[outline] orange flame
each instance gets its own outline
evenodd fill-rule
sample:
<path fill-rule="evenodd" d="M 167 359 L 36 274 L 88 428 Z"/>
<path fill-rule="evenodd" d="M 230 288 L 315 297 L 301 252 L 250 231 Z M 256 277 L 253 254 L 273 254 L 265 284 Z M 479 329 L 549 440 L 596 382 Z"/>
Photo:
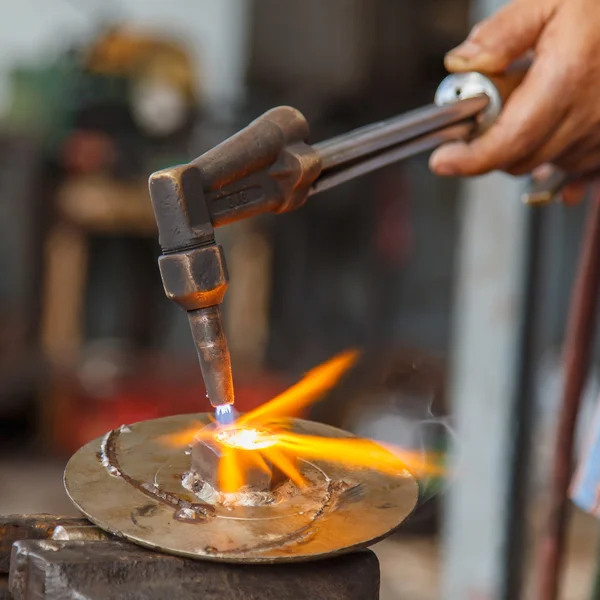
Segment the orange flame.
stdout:
<path fill-rule="evenodd" d="M 386 447 L 372 440 L 357 438 L 329 438 L 303 435 L 292 433 L 284 433 L 276 436 L 278 441 L 277 446 L 293 455 L 318 460 L 324 460 L 341 463 L 354 468 L 364 468 L 375 469 L 390 475 L 397 475 L 408 469 L 413 474 L 436 476 L 442 475 L 443 469 L 435 463 L 433 454 L 428 454 L 426 458 L 419 452 L 406 451 L 389 445 Z"/>
<path fill-rule="evenodd" d="M 206 425 L 195 420 L 189 427 L 184 430 L 171 434 L 167 434 L 159 437 L 159 442 L 170 447 L 185 447 L 190 445 L 199 440 L 208 440 L 212 439 L 214 435 L 214 431 L 210 431 L 206 429 Z"/>
<path fill-rule="evenodd" d="M 336 462 L 354 469 L 372 469 L 391 475 L 403 475 L 407 470 L 417 476 L 439 476 L 444 474 L 439 455 L 405 450 L 359 438 L 329 438 L 299 434 L 285 430 L 286 418 L 296 415 L 331 389 L 356 362 L 359 354 L 353 350 L 336 356 L 308 372 L 302 380 L 275 398 L 241 417 L 231 426 L 224 430 L 207 429 L 196 423 L 183 431 L 163 437 L 161 441 L 171 446 L 186 446 L 200 439 L 211 440 L 220 446 L 222 453 L 218 473 L 220 489 L 225 492 L 235 492 L 245 485 L 248 468 L 257 467 L 264 471 L 277 468 L 299 486 L 305 485 L 305 481 L 296 463 L 297 458 Z"/>
<path fill-rule="evenodd" d="M 304 408 L 313 403 L 321 397 L 339 381 L 346 371 L 354 365 L 358 357 L 358 351 L 347 351 L 332 358 L 308 372 L 299 382 L 270 401 L 262 405 L 238 419 L 237 424 L 241 425 L 256 422 L 264 423 L 280 417 L 291 417 L 296 415 Z"/>

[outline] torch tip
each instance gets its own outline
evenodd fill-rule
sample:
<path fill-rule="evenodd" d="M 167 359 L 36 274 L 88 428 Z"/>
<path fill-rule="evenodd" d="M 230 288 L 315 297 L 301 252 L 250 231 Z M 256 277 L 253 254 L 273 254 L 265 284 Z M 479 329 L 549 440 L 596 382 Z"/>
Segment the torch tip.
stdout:
<path fill-rule="evenodd" d="M 237 413 L 231 404 L 225 404 L 215 407 L 215 416 L 217 424 L 222 427 L 230 425 L 234 423 L 237 417 Z"/>

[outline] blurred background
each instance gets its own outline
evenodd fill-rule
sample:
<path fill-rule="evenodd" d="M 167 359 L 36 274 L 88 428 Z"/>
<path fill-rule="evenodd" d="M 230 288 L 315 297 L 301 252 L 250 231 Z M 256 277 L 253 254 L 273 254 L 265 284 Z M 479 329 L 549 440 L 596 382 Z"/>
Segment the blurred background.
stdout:
<path fill-rule="evenodd" d="M 151 172 L 198 156 L 274 105 L 291 104 L 309 119 L 313 142 L 430 102 L 444 74 L 442 55 L 466 36 L 473 21 L 502 3 L 473 0 L 114 0 L 23 0 L 4 7 L 0 33 L 0 513 L 74 513 L 62 490 L 61 472 L 68 457 L 84 443 L 121 424 L 208 408 L 186 317 L 164 297 L 157 265 L 159 250 L 146 181 Z M 308 416 L 373 438 L 427 449 L 452 448 L 459 467 L 451 481 L 439 482 L 412 520 L 392 538 L 376 547 L 382 566 L 382 599 L 491 599 L 505 577 L 507 533 L 514 522 L 509 494 L 514 473 L 518 364 L 514 343 L 522 329 L 523 266 L 527 240 L 524 214 L 518 200 L 520 182 L 498 175 L 467 183 L 438 179 L 429 174 L 426 156 L 400 163 L 321 195 L 295 213 L 238 223 L 216 232 L 228 258 L 231 280 L 224 307 L 240 411 L 250 409 L 285 389 L 309 369 L 349 346 L 366 349 L 360 363 Z M 532 549 L 544 500 L 561 377 L 558 358 L 585 208 L 556 207 L 545 210 L 543 258 L 539 266 L 542 295 L 532 361 L 534 383 L 527 398 L 534 414 L 522 466 L 527 468 L 527 528 Z M 590 598 L 596 551 L 596 520 L 574 513 L 564 599 Z M 589 420 L 598 384 L 591 379 L 582 420 Z M 519 557 L 528 566 L 532 552 Z"/>

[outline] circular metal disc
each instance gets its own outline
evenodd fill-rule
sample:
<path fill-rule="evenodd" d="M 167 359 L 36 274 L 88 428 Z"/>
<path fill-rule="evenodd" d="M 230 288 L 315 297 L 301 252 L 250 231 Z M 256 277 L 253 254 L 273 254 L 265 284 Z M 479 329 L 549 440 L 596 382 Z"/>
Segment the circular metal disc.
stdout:
<path fill-rule="evenodd" d="M 355 469 L 335 462 L 298 460 L 298 468 L 311 483 L 308 493 L 299 493 L 270 505 L 252 507 L 242 506 L 228 507 L 204 504 L 182 485 L 182 477 L 190 468 L 190 457 L 185 448 L 170 448 L 159 440 L 162 436 L 187 430 L 193 422 L 209 424 L 208 414 L 176 416 L 143 422 L 115 430 L 81 448 L 70 460 L 65 470 L 65 486 L 70 499 L 88 519 L 104 530 L 146 547 L 186 557 L 226 562 L 259 563 L 287 562 L 312 560 L 361 548 L 380 540 L 394 531 L 416 506 L 418 485 L 407 470 L 393 476 L 383 474 L 374 469 Z M 349 433 L 314 422 L 293 420 L 293 431 L 302 434 L 331 437 L 353 437 Z"/>

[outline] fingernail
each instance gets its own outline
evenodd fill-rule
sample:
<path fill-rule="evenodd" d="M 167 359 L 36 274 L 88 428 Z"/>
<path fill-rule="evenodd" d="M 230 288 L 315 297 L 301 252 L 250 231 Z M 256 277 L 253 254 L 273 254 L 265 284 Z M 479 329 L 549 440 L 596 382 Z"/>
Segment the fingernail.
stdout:
<path fill-rule="evenodd" d="M 441 156 L 436 153 L 434 153 L 431 157 L 429 162 L 430 168 L 433 172 L 439 176 L 447 177 L 454 176 L 456 172 L 453 166 L 449 162 L 445 161 L 443 155 Z"/>
<path fill-rule="evenodd" d="M 455 48 L 449 51 L 446 56 L 459 57 L 465 59 L 471 59 L 475 57 L 482 52 L 481 46 L 477 43 L 471 40 L 468 40 L 463 43 Z"/>
<path fill-rule="evenodd" d="M 469 67 L 473 60 L 481 57 L 482 49 L 480 45 L 472 41 L 467 41 L 446 54 L 444 62 L 447 69 L 450 70 L 461 70 Z"/>

